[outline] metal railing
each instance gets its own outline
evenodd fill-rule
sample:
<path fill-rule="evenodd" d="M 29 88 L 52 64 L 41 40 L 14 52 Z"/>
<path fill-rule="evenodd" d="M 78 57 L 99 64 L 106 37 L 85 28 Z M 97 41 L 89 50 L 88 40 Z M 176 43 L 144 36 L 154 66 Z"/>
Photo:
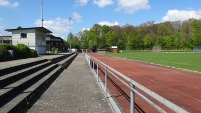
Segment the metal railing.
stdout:
<path fill-rule="evenodd" d="M 188 113 L 187 111 L 181 108 L 168 100 L 164 98 L 152 91 L 141 85 L 135 81 L 129 78 L 123 74 L 117 71 L 111 67 L 102 62 L 95 58 L 91 56 L 86 53 L 84 53 L 86 60 L 91 68 L 94 75 L 96 75 L 96 76 L 98 83 L 101 79 L 100 78 L 99 72 L 98 72 L 100 67 L 102 66 L 104 70 L 101 71 L 104 71 L 105 76 L 104 80 L 105 79 L 104 89 L 106 98 L 110 98 L 108 96 L 108 82 L 107 84 L 108 78 L 108 74 L 112 75 L 114 77 L 127 87 L 130 91 L 130 113 L 134 113 L 135 102 L 135 95 L 137 95 L 154 108 L 159 112 L 161 113 L 165 113 L 167 112 L 154 103 L 149 99 L 142 94 L 133 88 L 136 87 L 148 95 L 162 104 L 174 112 L 179 113 Z M 95 66 L 96 64 L 96 68 L 95 70 Z M 129 83 L 131 84 L 128 84 Z"/>

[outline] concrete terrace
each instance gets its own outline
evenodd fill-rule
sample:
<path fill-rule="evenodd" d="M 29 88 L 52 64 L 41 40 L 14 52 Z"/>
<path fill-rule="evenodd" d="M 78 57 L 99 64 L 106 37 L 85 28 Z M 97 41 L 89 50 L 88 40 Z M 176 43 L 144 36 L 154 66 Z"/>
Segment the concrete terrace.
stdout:
<path fill-rule="evenodd" d="M 28 59 L 18 60 L 6 62 L 0 62 L 0 71 L 7 68 L 11 68 L 18 65 L 22 65 L 32 62 L 36 62 L 40 64 L 28 64 L 32 66 L 25 69 L 12 72 L 5 73 L 3 70 L 0 76 L 1 81 L 11 78 L 19 73 L 25 73 L 22 71 L 37 70 L 34 68 L 45 66 L 39 71 L 34 72 L 38 73 L 42 70 L 51 70 L 54 71 L 46 74 L 51 77 L 50 73 L 51 74 L 55 76 L 55 74 L 51 73 L 58 73 L 57 70 L 60 72 L 50 86 L 39 96 L 37 101 L 30 106 L 29 105 L 30 109 L 25 108 L 25 110 L 17 110 L 21 112 L 26 111 L 29 113 L 88 113 L 114 113 L 114 111 L 105 97 L 102 91 L 90 70 L 90 69 L 82 53 L 81 54 L 69 56 L 66 58 L 62 55 L 57 56 L 57 55 L 42 57 Z M 27 76 L 23 78 L 21 78 L 15 82 L 7 84 L 8 83 L 1 84 L 0 93 L 1 91 L 0 99 L 4 102 L 0 108 L 0 113 L 7 112 L 13 112 L 19 106 L 17 102 L 22 103 L 21 100 L 29 100 L 33 95 L 35 96 L 38 92 L 34 94 L 31 93 L 35 91 L 34 87 L 38 87 L 41 85 L 34 85 L 39 84 L 38 81 L 43 84 L 48 81 L 40 82 L 43 79 L 50 79 L 43 74 L 41 74 L 45 77 L 37 80 L 35 84 L 31 85 L 28 89 L 24 89 L 21 93 L 19 92 L 14 97 L 7 100 L 3 97 L 7 97 L 14 94 L 9 92 L 14 92 L 18 86 L 22 86 L 21 84 L 26 82 L 29 80 L 33 81 L 31 77 Z M 72 63 L 68 66 L 64 66 L 69 63 L 70 63 L 67 59 L 70 59 L 73 58 Z M 23 95 L 29 95 L 29 92 L 31 96 L 26 97 Z M 57 57 L 61 57 L 61 60 L 56 59 Z M 23 103 L 29 104 L 30 102 L 27 101 Z M 37 76 L 40 74 L 32 75 L 33 76 Z M 24 104 L 20 104 L 20 106 L 24 106 Z M 49 65 L 53 65 L 48 68 Z M 33 67 L 33 69 L 29 68 Z M 17 103 L 16 105 L 13 103 Z"/>

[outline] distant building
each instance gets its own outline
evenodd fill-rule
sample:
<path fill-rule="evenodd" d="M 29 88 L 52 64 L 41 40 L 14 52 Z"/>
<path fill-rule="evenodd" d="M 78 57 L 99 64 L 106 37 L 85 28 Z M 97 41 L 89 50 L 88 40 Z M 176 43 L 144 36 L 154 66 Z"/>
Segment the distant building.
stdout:
<path fill-rule="evenodd" d="M 8 44 L 12 44 L 12 36 L 0 36 L 0 44 L 4 43 Z"/>
<path fill-rule="evenodd" d="M 111 52 L 116 53 L 118 52 L 118 47 L 116 46 L 111 46 Z"/>
<path fill-rule="evenodd" d="M 53 47 L 59 49 L 57 50 L 63 52 L 67 50 L 66 49 L 65 43 L 63 39 L 59 37 L 56 37 L 50 34 L 47 34 L 46 37 L 46 52 L 49 53 L 51 52 L 49 51 L 51 51 Z"/>
<path fill-rule="evenodd" d="M 24 44 L 28 46 L 31 50 L 32 49 L 36 50 L 38 54 L 45 54 L 46 52 L 46 34 L 48 33 L 52 33 L 51 31 L 43 27 L 34 27 L 30 28 L 25 28 L 11 29 L 7 29 L 4 31 L 12 32 L 12 45 Z"/>

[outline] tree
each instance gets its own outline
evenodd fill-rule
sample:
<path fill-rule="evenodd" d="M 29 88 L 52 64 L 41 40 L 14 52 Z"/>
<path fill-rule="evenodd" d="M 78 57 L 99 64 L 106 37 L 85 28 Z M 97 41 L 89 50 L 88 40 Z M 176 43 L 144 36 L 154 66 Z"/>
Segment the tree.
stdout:
<path fill-rule="evenodd" d="M 160 46 L 163 48 L 175 49 L 176 48 L 178 49 L 188 47 L 192 48 L 194 46 L 201 46 L 201 24 L 200 20 L 192 19 L 188 19 L 190 20 L 184 21 L 166 22 L 160 23 L 156 23 L 153 21 L 149 21 L 138 26 L 134 26 L 129 24 L 127 24 L 121 27 L 119 26 L 105 26 L 107 25 L 102 26 L 98 24 L 94 24 L 92 28 L 90 30 L 86 30 L 82 32 L 79 36 L 80 44 L 85 48 L 95 49 L 103 47 L 106 45 L 117 45 L 119 49 L 136 49 L 147 48 L 151 48 L 154 46 Z"/>
<path fill-rule="evenodd" d="M 192 32 L 192 36 L 194 40 L 194 44 L 196 44 L 193 46 L 201 46 L 201 20 L 195 20 L 193 21 Z"/>
<path fill-rule="evenodd" d="M 147 35 L 143 38 L 142 42 L 143 40 L 143 46 L 145 49 L 148 48 L 152 48 L 153 46 L 153 39 L 150 39 L 152 38 L 148 35 Z"/>
<path fill-rule="evenodd" d="M 117 36 L 114 31 L 112 31 L 108 32 L 105 36 L 106 36 L 106 44 L 112 46 L 117 45 L 118 38 L 117 37 Z"/>

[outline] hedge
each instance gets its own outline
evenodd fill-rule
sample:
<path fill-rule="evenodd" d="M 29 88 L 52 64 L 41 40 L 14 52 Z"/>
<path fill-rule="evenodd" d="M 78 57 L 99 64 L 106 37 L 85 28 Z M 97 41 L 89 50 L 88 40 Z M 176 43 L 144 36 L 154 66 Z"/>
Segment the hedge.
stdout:
<path fill-rule="evenodd" d="M 0 45 L 0 61 L 4 61 L 9 60 L 9 54 L 7 49 L 5 49 L 7 48 L 2 45 Z"/>
<path fill-rule="evenodd" d="M 13 59 L 20 59 L 24 58 L 37 57 L 38 55 L 36 51 L 36 50 L 31 49 L 27 46 L 23 44 L 19 44 L 16 46 L 11 45 L 7 44 L 0 44 L 0 61 L 5 61 Z M 13 50 L 14 57 L 12 59 L 9 55 L 9 54 L 8 50 Z"/>

